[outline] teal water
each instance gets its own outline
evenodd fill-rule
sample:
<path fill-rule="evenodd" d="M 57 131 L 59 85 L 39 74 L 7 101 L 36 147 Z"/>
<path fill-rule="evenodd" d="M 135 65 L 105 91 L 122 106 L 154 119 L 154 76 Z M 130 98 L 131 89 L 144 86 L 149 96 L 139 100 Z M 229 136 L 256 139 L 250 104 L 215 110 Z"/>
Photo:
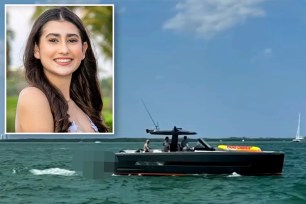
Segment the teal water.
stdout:
<path fill-rule="evenodd" d="M 306 203 L 306 143 L 278 142 L 262 142 L 244 143 L 259 146 L 264 150 L 279 150 L 285 152 L 285 162 L 283 174 L 279 176 L 246 176 L 224 175 L 209 175 L 178 177 L 153 177 L 131 176 L 112 176 L 102 180 L 88 179 L 79 172 L 74 171 L 72 161 L 75 150 L 81 146 L 115 152 L 125 148 L 141 148 L 142 143 L 107 142 L 98 144 L 92 143 L 28 142 L 0 142 L 0 203 L 78 203 L 178 203 L 253 203 Z M 161 144 L 151 143 L 153 147 Z"/>

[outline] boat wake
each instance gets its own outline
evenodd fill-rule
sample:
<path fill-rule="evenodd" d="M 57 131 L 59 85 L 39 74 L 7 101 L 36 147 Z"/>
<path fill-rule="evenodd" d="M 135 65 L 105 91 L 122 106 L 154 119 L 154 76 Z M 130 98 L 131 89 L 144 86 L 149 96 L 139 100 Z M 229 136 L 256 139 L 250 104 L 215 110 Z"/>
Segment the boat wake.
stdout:
<path fill-rule="evenodd" d="M 65 169 L 57 168 L 48 168 L 50 169 L 45 169 L 41 170 L 37 169 L 31 169 L 30 172 L 31 173 L 34 175 L 55 175 L 68 176 L 72 176 L 76 175 L 76 172 L 74 171 L 69 170 Z"/>
<path fill-rule="evenodd" d="M 228 177 L 240 177 L 241 175 L 235 172 L 231 173 L 233 174 L 228 175 Z"/>

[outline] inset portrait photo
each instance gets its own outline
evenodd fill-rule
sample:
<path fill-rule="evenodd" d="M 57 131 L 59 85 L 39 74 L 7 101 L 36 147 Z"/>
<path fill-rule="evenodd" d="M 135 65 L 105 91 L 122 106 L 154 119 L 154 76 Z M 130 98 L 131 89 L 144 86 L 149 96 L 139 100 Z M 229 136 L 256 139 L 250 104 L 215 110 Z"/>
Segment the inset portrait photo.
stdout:
<path fill-rule="evenodd" d="M 114 6 L 106 4 L 90 5 L 16 5 L 10 4 L 5 6 L 6 23 L 5 27 L 6 53 L 6 123 L 6 133 L 40 133 L 65 133 L 88 134 L 95 133 L 114 134 L 114 128 L 114 10 Z"/>

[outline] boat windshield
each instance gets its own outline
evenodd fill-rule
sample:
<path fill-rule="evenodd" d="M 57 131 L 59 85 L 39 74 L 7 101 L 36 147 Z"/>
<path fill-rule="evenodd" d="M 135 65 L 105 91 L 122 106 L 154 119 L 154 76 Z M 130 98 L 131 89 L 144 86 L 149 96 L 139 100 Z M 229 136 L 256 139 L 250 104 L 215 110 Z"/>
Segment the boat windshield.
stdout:
<path fill-rule="evenodd" d="M 194 149 L 197 150 L 205 150 L 214 151 L 215 149 L 215 148 L 209 145 L 204 139 L 200 138 L 199 140 L 198 138 L 198 142 Z"/>

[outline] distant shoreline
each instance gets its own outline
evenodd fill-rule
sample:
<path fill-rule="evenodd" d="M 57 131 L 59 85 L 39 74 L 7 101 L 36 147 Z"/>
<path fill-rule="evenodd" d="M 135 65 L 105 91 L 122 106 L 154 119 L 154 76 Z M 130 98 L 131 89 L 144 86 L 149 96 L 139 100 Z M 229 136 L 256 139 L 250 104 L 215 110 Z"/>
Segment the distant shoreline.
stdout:
<path fill-rule="evenodd" d="M 49 138 L 43 139 L 44 138 L 34 139 L 6 139 L 0 140 L 0 142 L 90 142 L 98 142 L 96 141 L 103 142 L 144 142 L 144 141 L 149 138 L 145 137 L 147 138 L 107 138 L 99 139 L 95 138 L 85 139 L 47 139 Z M 292 138 L 248 138 L 242 137 L 244 138 L 234 137 L 230 137 L 228 138 L 203 138 L 207 141 L 212 142 L 238 142 L 245 143 L 253 141 L 292 141 Z M 161 142 L 164 140 L 161 138 L 151 138 L 149 139 L 153 142 Z M 196 139 L 190 138 L 189 141 L 191 142 L 195 142 L 198 140 Z M 244 139 L 244 142 L 242 142 L 242 139 Z"/>

